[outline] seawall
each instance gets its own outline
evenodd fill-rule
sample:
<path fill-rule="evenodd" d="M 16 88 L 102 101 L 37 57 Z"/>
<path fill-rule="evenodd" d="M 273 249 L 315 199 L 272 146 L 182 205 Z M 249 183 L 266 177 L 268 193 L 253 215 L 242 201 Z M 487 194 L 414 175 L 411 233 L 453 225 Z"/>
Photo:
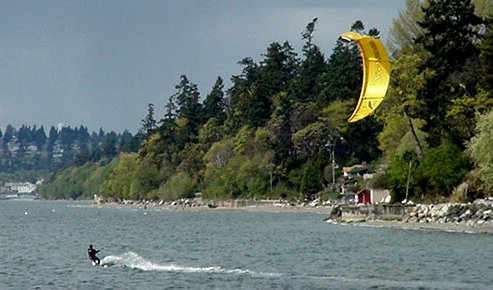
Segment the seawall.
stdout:
<path fill-rule="evenodd" d="M 339 207 L 342 212 L 340 219 L 347 222 L 361 221 L 376 220 L 374 219 L 385 220 L 403 220 L 413 211 L 415 207 L 411 205 L 389 204 L 361 204 L 357 205 L 343 205 Z"/>

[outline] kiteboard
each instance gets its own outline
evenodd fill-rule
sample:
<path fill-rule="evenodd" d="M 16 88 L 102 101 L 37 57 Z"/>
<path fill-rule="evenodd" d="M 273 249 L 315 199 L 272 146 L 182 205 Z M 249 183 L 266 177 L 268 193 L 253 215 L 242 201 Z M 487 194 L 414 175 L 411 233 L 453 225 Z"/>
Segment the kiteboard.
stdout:
<path fill-rule="evenodd" d="M 100 266 L 105 268 L 109 266 L 109 263 L 102 263 L 104 262 L 96 263 L 95 261 L 91 261 L 92 265 L 95 266 Z"/>

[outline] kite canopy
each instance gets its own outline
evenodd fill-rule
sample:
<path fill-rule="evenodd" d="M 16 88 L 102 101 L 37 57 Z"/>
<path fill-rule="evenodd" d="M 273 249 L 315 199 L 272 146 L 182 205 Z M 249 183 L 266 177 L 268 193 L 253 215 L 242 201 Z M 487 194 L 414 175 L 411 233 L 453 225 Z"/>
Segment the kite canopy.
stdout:
<path fill-rule="evenodd" d="M 350 122 L 354 122 L 364 118 L 373 112 L 383 100 L 387 90 L 390 77 L 390 72 L 391 68 L 388 54 L 384 46 L 380 40 L 373 37 L 352 32 L 346 32 L 340 35 L 342 40 L 347 41 L 353 40 L 357 42 L 361 51 L 361 54 L 363 62 L 363 80 L 361 92 L 356 108 L 348 120 Z"/>

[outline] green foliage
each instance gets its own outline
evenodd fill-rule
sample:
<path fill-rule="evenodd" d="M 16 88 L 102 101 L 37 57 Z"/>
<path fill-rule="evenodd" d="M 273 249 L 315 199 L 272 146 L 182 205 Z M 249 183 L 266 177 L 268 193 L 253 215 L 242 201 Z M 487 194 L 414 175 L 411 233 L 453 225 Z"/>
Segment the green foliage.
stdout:
<path fill-rule="evenodd" d="M 111 197 L 121 196 L 123 198 L 130 198 L 130 187 L 132 179 L 133 172 L 133 168 L 137 166 L 136 157 L 132 155 L 125 155 L 112 162 L 115 164 L 110 172 L 108 177 L 103 183 L 101 189 L 102 193 L 106 196 Z"/>
<path fill-rule="evenodd" d="M 101 187 L 101 191 L 104 196 L 110 197 L 130 199 L 141 199 L 147 197 L 147 193 L 157 188 L 162 180 L 155 164 L 146 159 L 139 158 L 137 154 L 124 154 L 114 161 L 115 164 L 104 181 Z"/>
<path fill-rule="evenodd" d="M 352 100 L 347 100 L 343 101 L 340 100 L 332 102 L 326 107 L 322 110 L 321 115 L 321 120 L 329 124 L 333 127 L 335 131 L 343 134 L 347 132 L 349 128 L 349 124 L 347 121 L 348 116 L 352 113 L 350 111 L 354 109 Z"/>
<path fill-rule="evenodd" d="M 278 182 L 273 188 L 269 195 L 269 197 L 270 197 L 274 199 L 281 199 L 288 200 L 292 201 L 299 200 L 300 196 L 299 192 L 295 189 L 290 186 L 289 186 L 287 182 Z"/>
<path fill-rule="evenodd" d="M 422 35 L 422 30 L 417 23 L 423 20 L 423 13 L 421 9 L 421 1 L 411 0 L 406 0 L 406 8 L 398 13 L 398 17 L 393 20 L 393 23 L 390 29 L 388 45 L 390 52 L 408 51 L 413 48 L 415 39 Z"/>
<path fill-rule="evenodd" d="M 204 101 L 204 120 L 206 121 L 212 118 L 216 119 L 219 124 L 222 124 L 226 118 L 225 110 L 226 106 L 224 98 L 224 90 L 223 92 L 224 87 L 222 78 L 218 77 L 210 93 L 209 93 Z"/>
<path fill-rule="evenodd" d="M 455 145 L 449 141 L 445 141 L 438 147 L 430 149 L 419 164 L 416 175 L 418 185 L 417 186 L 422 189 L 422 193 L 426 196 L 447 196 L 451 193 L 455 186 L 459 185 L 462 180 L 470 168 L 470 163 L 468 157 Z"/>
<path fill-rule="evenodd" d="M 425 137 L 427 136 L 422 129 L 425 124 L 424 121 L 416 117 L 416 108 L 422 106 L 422 102 L 417 98 L 419 91 L 423 88 L 425 81 L 425 72 L 420 73 L 418 68 L 423 64 L 423 57 L 422 53 L 416 53 L 414 54 L 402 54 L 393 63 L 392 77 L 390 82 L 391 86 L 387 94 L 385 102 L 381 105 L 382 109 L 377 113 L 377 117 L 384 122 L 384 127 L 378 136 L 379 148 L 382 150 L 387 161 L 391 160 L 400 147 L 402 152 L 407 151 L 415 152 L 417 155 L 421 155 L 426 146 Z M 405 147 L 403 151 L 401 147 Z"/>
<path fill-rule="evenodd" d="M 319 108 L 323 108 L 330 102 L 337 100 L 345 100 L 350 99 L 356 104 L 360 91 L 363 74 L 362 69 L 360 52 L 356 44 L 352 42 L 347 44 L 341 42 L 337 42 L 332 54 L 329 59 L 326 72 L 320 76 L 320 90 L 317 96 L 316 102 Z"/>
<path fill-rule="evenodd" d="M 380 181 L 380 185 L 385 185 L 391 188 L 393 193 L 393 200 L 400 201 L 404 199 L 408 180 L 409 166 L 411 163 L 411 170 L 409 186 L 409 197 L 416 199 L 434 199 L 441 196 L 446 197 L 450 195 L 455 187 L 460 184 L 470 168 L 470 163 L 468 157 L 459 148 L 449 141 L 445 141 L 439 146 L 435 148 L 429 149 L 421 160 L 416 160 L 416 155 L 408 151 L 403 154 L 397 154 L 392 161 L 389 169 L 385 175 Z"/>
<path fill-rule="evenodd" d="M 252 131 L 245 126 L 237 135 L 234 139 L 227 140 L 213 144 L 210 149 L 205 155 L 204 159 L 207 163 L 204 178 L 205 183 L 204 198 L 235 198 L 239 197 L 248 198 L 260 197 L 269 192 L 270 184 L 270 177 L 275 174 L 272 165 L 274 154 L 270 151 L 266 151 L 269 140 L 267 133 L 264 129 L 258 129 L 254 135 Z M 252 140 L 253 135 L 256 137 Z"/>
<path fill-rule="evenodd" d="M 421 67 L 421 71 L 429 71 L 434 72 L 427 75 L 425 80 L 426 84 L 417 96 L 425 104 L 419 108 L 419 117 L 426 120 L 425 131 L 429 133 L 428 140 L 432 147 L 438 146 L 442 139 L 449 139 L 457 145 L 462 146 L 465 141 L 472 136 L 466 133 L 473 130 L 473 124 L 464 124 L 459 120 L 468 120 L 471 116 L 468 110 L 461 116 L 454 115 L 454 120 L 447 120 L 447 113 L 450 109 L 452 103 L 455 99 L 462 98 L 465 92 L 474 95 L 474 90 L 477 82 L 479 50 L 476 43 L 481 39 L 478 28 L 483 24 L 483 20 L 474 13 L 474 6 L 470 0 L 456 1 L 429 0 L 423 8 L 424 14 L 423 21 L 418 23 L 423 30 L 423 34 L 416 39 L 416 43 L 424 48 L 428 54 L 424 66 Z M 464 135 L 464 126 L 469 128 Z"/>
<path fill-rule="evenodd" d="M 148 160 L 143 160 L 137 159 L 137 163 L 133 170 L 133 174 L 131 180 L 129 191 L 129 199 L 141 199 L 150 197 L 146 194 L 157 188 L 162 180 L 162 178 L 157 168 L 153 163 Z M 108 178 L 107 180 L 112 181 Z"/>
<path fill-rule="evenodd" d="M 402 155 L 395 155 L 393 159 L 390 164 L 389 168 L 384 175 L 378 177 L 381 179 L 378 181 L 378 185 L 392 189 L 392 201 L 401 201 L 405 199 L 406 195 L 406 191 L 407 179 L 409 171 L 409 162 L 413 160 L 408 160 Z M 416 162 L 411 163 L 411 170 L 412 174 L 411 177 L 410 196 L 415 195 L 413 190 L 415 186 L 414 178 L 413 178 L 416 166 L 415 167 Z"/>
<path fill-rule="evenodd" d="M 148 138 L 155 132 L 157 127 L 157 123 L 154 117 L 155 113 L 154 105 L 150 102 L 148 105 L 148 113 L 145 118 L 141 120 L 141 127 L 139 130 L 138 135 L 141 140 L 144 140 Z"/>
<path fill-rule="evenodd" d="M 70 167 L 59 172 L 50 182 L 44 183 L 38 187 L 38 192 L 43 198 L 52 199 L 83 199 L 92 198 L 94 194 L 100 194 L 100 188 L 108 173 L 114 165 L 114 163 L 95 163 L 89 162 L 82 166 L 74 167 Z"/>
<path fill-rule="evenodd" d="M 243 59 L 240 64 L 244 66 L 243 73 L 240 75 L 232 77 L 233 87 L 228 90 L 231 102 L 231 112 L 229 125 L 236 129 L 245 126 L 256 128 L 264 125 L 269 118 L 273 110 L 271 97 L 283 91 L 288 88 L 289 82 L 294 76 L 297 62 L 293 49 L 288 42 L 281 44 L 274 42 L 267 49 L 264 60 L 258 65 L 250 58 Z"/>
<path fill-rule="evenodd" d="M 181 153 L 182 157 L 181 156 L 181 161 L 177 168 L 177 172 L 183 172 L 185 173 L 196 182 L 199 182 L 202 178 L 202 171 L 205 165 L 204 160 L 203 162 L 203 157 L 206 151 L 207 146 L 200 144 L 191 144 L 186 147 Z"/>
<path fill-rule="evenodd" d="M 197 185 L 191 177 L 187 174 L 183 172 L 177 172 L 165 183 L 160 186 L 157 190 L 151 193 L 161 200 L 169 201 L 176 200 L 180 198 L 188 198 L 193 197 L 197 189 Z"/>
<path fill-rule="evenodd" d="M 38 181 L 43 179 L 49 176 L 49 172 L 46 170 L 31 170 L 27 171 L 17 171 L 13 173 L 1 172 L 0 173 L 0 184 L 3 184 L 7 182 L 26 182 L 26 181 L 34 184 Z"/>
<path fill-rule="evenodd" d="M 326 138 L 329 134 L 331 129 L 326 122 L 316 122 L 309 125 L 303 129 L 298 131 L 293 135 L 292 139 L 295 146 L 299 153 L 307 156 L 308 160 L 314 159 L 316 153 L 320 151 L 324 146 L 326 142 Z"/>
<path fill-rule="evenodd" d="M 241 181 L 237 179 L 241 167 L 248 162 L 248 158 L 243 155 L 237 155 L 228 160 L 226 165 L 220 168 L 213 169 L 214 175 L 208 176 L 206 186 L 204 189 L 204 198 L 210 198 L 208 199 L 219 198 L 228 199 L 237 198 L 246 193 L 246 189 L 245 184 L 241 184 Z"/>
<path fill-rule="evenodd" d="M 249 154 L 253 153 L 252 141 L 254 137 L 254 129 L 248 126 L 245 126 L 240 129 L 236 135 L 233 140 L 234 144 L 234 146 L 233 150 L 235 154 Z"/>
<path fill-rule="evenodd" d="M 212 117 L 213 118 L 209 118 L 207 122 L 200 128 L 198 135 L 198 140 L 200 144 L 211 144 L 220 140 L 223 134 L 222 127 L 219 126 L 218 122 L 219 122 L 216 118 Z"/>
<path fill-rule="evenodd" d="M 468 145 L 468 152 L 474 161 L 478 169 L 478 173 L 479 179 L 483 181 L 485 190 L 491 193 L 493 190 L 493 150 L 491 150 L 493 142 L 493 111 L 490 112 L 480 117 L 476 127 L 477 135 L 473 138 L 472 138 Z"/>
<path fill-rule="evenodd" d="M 311 165 L 307 163 L 301 168 L 302 174 L 300 185 L 300 192 L 305 198 L 310 200 L 313 199 L 316 194 L 323 189 L 323 185 L 321 181 L 322 180 L 321 176 L 321 172 Z"/>
<path fill-rule="evenodd" d="M 240 197 L 249 198 L 254 198 L 259 196 L 263 193 L 267 193 L 269 189 L 269 184 L 268 173 L 264 167 L 262 163 L 261 156 L 256 156 L 252 159 L 244 160 L 243 164 L 238 168 L 236 179 L 238 184 L 239 189 L 238 193 Z"/>
<path fill-rule="evenodd" d="M 233 140 L 229 139 L 226 139 L 219 142 L 214 143 L 208 151 L 204 156 L 204 160 L 206 163 L 206 177 L 214 175 L 215 170 L 221 169 L 227 165 L 229 161 L 233 156 L 234 152 L 233 151 Z M 207 170 L 213 171 L 209 174 L 207 174 Z"/>
<path fill-rule="evenodd" d="M 321 88 L 319 85 L 320 77 L 326 71 L 327 67 L 323 54 L 317 46 L 312 43 L 313 38 L 313 34 L 315 30 L 316 19 L 315 19 L 307 25 L 306 30 L 301 34 L 306 41 L 303 50 L 303 58 L 299 67 L 298 72 L 291 82 L 289 89 L 289 95 L 292 100 L 296 102 L 306 102 L 314 99 L 312 98 L 318 95 Z"/>
<path fill-rule="evenodd" d="M 370 160 L 375 160 L 379 158 L 381 154 L 381 152 L 378 147 L 378 138 L 377 140 L 378 133 L 383 129 L 383 123 L 373 116 L 370 116 L 360 121 L 350 124 L 348 132 L 342 136 L 346 140 L 348 155 L 352 155 L 353 158 L 359 162 L 366 162 Z"/>
<path fill-rule="evenodd" d="M 490 19 L 485 31 L 484 38 L 480 46 L 480 62 L 481 66 L 480 77 L 480 83 L 484 90 L 488 92 L 489 96 L 493 96 L 493 11 L 491 16 L 490 14 Z"/>

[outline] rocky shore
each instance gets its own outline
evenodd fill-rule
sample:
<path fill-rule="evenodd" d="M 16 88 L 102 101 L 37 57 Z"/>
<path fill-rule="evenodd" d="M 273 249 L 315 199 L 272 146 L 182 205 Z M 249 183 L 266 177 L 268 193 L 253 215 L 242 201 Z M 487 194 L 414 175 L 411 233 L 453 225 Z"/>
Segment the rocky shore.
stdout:
<path fill-rule="evenodd" d="M 493 201 L 480 199 L 482 200 L 477 200 L 472 203 L 454 203 L 432 204 L 418 204 L 403 221 L 404 223 L 411 224 L 417 224 L 421 225 L 426 224 L 437 224 L 438 226 L 443 225 L 452 225 L 452 228 L 461 229 L 464 231 L 493 234 Z"/>
<path fill-rule="evenodd" d="M 350 223 L 361 223 L 367 225 L 375 226 L 396 227 L 410 229 L 428 229 L 477 233 L 493 234 L 493 201 L 489 200 L 477 200 L 472 203 L 453 203 L 431 204 L 403 205 L 363 205 L 350 207 L 340 206 L 333 207 L 326 220 L 331 221 Z"/>
<path fill-rule="evenodd" d="M 476 225 L 480 225 L 493 222 L 493 201 L 477 200 L 475 202 L 466 204 L 456 203 L 432 204 L 418 204 L 405 220 L 405 222 L 428 223 L 432 222 L 441 223 L 456 223 L 469 225 L 471 226 Z"/>

